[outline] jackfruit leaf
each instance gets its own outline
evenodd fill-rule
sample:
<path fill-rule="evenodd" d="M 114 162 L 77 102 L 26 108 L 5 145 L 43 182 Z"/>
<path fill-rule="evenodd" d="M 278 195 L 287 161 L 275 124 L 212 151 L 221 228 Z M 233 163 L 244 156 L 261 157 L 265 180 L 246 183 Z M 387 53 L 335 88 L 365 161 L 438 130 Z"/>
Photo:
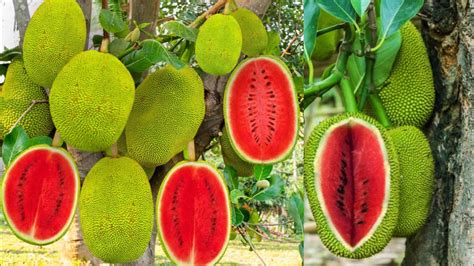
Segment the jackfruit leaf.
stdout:
<path fill-rule="evenodd" d="M 292 196 L 287 199 L 286 203 L 288 214 L 291 216 L 294 221 L 294 229 L 296 234 L 298 235 L 303 234 L 303 230 L 304 210 L 304 205 L 302 200 L 299 195 L 300 194 L 294 193 Z"/>
<path fill-rule="evenodd" d="M 159 42 L 155 40 L 150 39 L 142 42 L 141 48 L 129 54 L 122 59 L 122 61 L 129 70 L 133 72 L 143 72 L 152 66 L 160 62 L 166 62 L 170 64 L 177 69 L 182 68 L 185 64 L 174 54 L 169 51 Z"/>
<path fill-rule="evenodd" d="M 196 41 L 198 30 L 194 28 L 189 27 L 178 21 L 171 21 L 164 24 L 163 28 L 168 31 L 169 35 L 174 36 L 182 37 L 186 40 L 194 42 Z"/>
<path fill-rule="evenodd" d="M 117 56 L 119 56 L 122 52 L 128 48 L 130 44 L 129 42 L 122 39 L 116 38 L 118 39 L 114 39 L 109 45 L 109 52 L 114 55 Z"/>
<path fill-rule="evenodd" d="M 48 145 L 52 145 L 52 140 L 50 137 L 46 136 L 35 136 L 37 137 L 30 138 L 27 143 L 27 147 L 31 147 L 37 145 L 44 144 Z"/>
<path fill-rule="evenodd" d="M 370 5 L 370 0 L 351 0 L 352 5 L 354 9 L 359 16 L 362 16 L 365 12 L 368 7 L 369 3 Z"/>
<path fill-rule="evenodd" d="M 4 138 L 2 149 L 2 157 L 5 167 L 8 167 L 12 161 L 16 158 L 16 156 L 28 147 L 28 143 L 29 137 L 25 131 L 21 126 L 16 126 L 11 132 L 7 134 Z"/>
<path fill-rule="evenodd" d="M 262 180 L 267 178 L 270 174 L 272 170 L 273 166 L 271 165 L 254 165 L 254 174 L 256 181 Z"/>
<path fill-rule="evenodd" d="M 21 55 L 21 50 L 19 46 L 13 48 L 5 50 L 4 52 L 0 53 L 0 61 L 10 61 L 15 57 Z"/>
<path fill-rule="evenodd" d="M 232 203 L 237 205 L 240 198 L 244 198 L 246 197 L 244 193 L 241 190 L 237 189 L 233 189 L 230 193 L 230 198 Z"/>
<path fill-rule="evenodd" d="M 140 29 L 143 29 L 149 26 L 150 25 L 152 24 L 148 22 L 144 22 L 146 23 L 142 23 L 138 25 L 139 30 Z"/>
<path fill-rule="evenodd" d="M 400 27 L 416 15 L 424 4 L 424 0 L 391 0 L 389 1 L 381 1 L 381 18 L 382 30 L 379 35 L 379 41 L 383 38 L 387 38 L 397 31 Z"/>
<path fill-rule="evenodd" d="M 267 188 L 263 190 L 262 190 L 253 196 L 252 199 L 259 201 L 263 201 L 270 200 L 274 199 L 280 196 L 283 190 L 284 182 L 279 175 L 272 175 L 270 179 L 270 181 L 271 185 Z"/>
<path fill-rule="evenodd" d="M 299 245 L 298 244 L 299 253 L 301 258 L 304 259 L 304 241 L 301 241 Z"/>
<path fill-rule="evenodd" d="M 351 0 L 317 0 L 318 3 L 320 7 L 330 14 L 346 22 L 348 22 L 352 24 L 356 24 L 356 16 L 357 14 L 354 8 L 351 3 Z"/>
<path fill-rule="evenodd" d="M 244 215 L 242 213 L 239 208 L 233 207 L 231 216 L 232 224 L 233 226 L 237 226 L 241 225 L 244 219 Z"/>
<path fill-rule="evenodd" d="M 238 179 L 237 172 L 232 166 L 228 165 L 226 165 L 223 172 L 224 172 L 224 177 L 228 187 L 229 187 L 229 190 L 237 189 L 238 187 Z"/>
<path fill-rule="evenodd" d="M 316 0 L 305 0 L 304 3 L 304 48 L 306 57 L 309 58 L 313 51 L 316 44 L 317 30 L 320 11 L 320 8 Z"/>
<path fill-rule="evenodd" d="M 281 51 L 280 48 L 281 39 L 279 33 L 275 31 L 272 30 L 267 32 L 268 41 L 267 46 L 263 53 L 263 54 L 268 55 L 280 56 Z"/>
<path fill-rule="evenodd" d="M 120 16 L 116 13 L 106 9 L 102 9 L 99 15 L 99 22 L 103 29 L 110 33 L 117 33 L 125 30 L 126 29 L 127 25 L 123 20 L 121 16 Z"/>
<path fill-rule="evenodd" d="M 0 64 L 0 76 L 5 75 L 6 75 L 6 72 L 9 64 Z"/>
<path fill-rule="evenodd" d="M 296 91 L 299 95 L 300 94 L 304 93 L 304 77 L 302 76 L 293 76 L 293 80 L 295 85 Z"/>
<path fill-rule="evenodd" d="M 402 40 L 400 31 L 399 30 L 385 40 L 385 41 L 375 54 L 376 58 L 374 68 L 374 82 L 376 87 L 380 87 L 389 77 L 401 45 Z M 353 87 L 357 90 L 361 85 L 361 81 L 365 74 L 365 59 L 352 54 L 348 60 L 348 69 L 350 79 Z M 357 37 L 354 42 L 353 49 L 360 50 L 360 43 Z"/>

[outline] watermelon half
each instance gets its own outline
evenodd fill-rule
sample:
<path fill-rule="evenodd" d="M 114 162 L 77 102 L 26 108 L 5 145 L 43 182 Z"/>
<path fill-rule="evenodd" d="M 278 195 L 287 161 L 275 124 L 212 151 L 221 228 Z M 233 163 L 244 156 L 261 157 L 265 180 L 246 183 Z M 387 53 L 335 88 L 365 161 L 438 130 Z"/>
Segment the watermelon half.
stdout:
<path fill-rule="evenodd" d="M 236 68 L 229 79 L 225 90 L 224 101 L 224 117 L 226 127 L 232 146 L 241 159 L 254 164 L 272 164 L 284 160 L 291 152 L 296 142 L 299 122 L 299 116 L 296 93 L 291 74 L 286 66 L 280 59 L 270 56 L 262 56 L 242 61 Z"/>
<path fill-rule="evenodd" d="M 395 228 L 398 216 L 398 193 L 399 167 L 396 152 L 392 142 L 387 138 L 384 128 L 374 120 L 364 115 L 356 114 L 344 114 L 324 121 L 314 129 L 305 145 L 305 184 L 311 208 L 319 228 L 319 233 L 322 241 L 328 249 L 337 255 L 352 258 L 362 258 L 371 256 L 380 251 L 388 244 Z"/>
<path fill-rule="evenodd" d="M 157 219 L 159 236 L 163 247 L 170 260 L 179 265 L 211 265 L 216 264 L 225 252 L 230 235 L 231 223 L 230 201 L 228 197 L 227 187 L 221 174 L 212 166 L 204 162 L 181 162 L 168 172 L 161 185 L 157 200 Z"/>
<path fill-rule="evenodd" d="M 37 245 L 44 245 L 52 243 L 62 237 L 71 223 L 74 215 L 79 194 L 80 183 L 79 174 L 73 159 L 65 150 L 44 145 L 36 145 L 24 151 L 13 161 L 4 174 L 3 193 L 3 209 L 7 222 L 15 235 L 26 242 Z"/>

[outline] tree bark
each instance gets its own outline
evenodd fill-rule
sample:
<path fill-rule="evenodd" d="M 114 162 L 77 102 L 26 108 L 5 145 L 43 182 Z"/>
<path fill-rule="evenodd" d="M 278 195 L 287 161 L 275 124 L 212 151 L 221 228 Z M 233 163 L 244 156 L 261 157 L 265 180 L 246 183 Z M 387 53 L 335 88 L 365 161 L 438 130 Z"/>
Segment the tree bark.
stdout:
<path fill-rule="evenodd" d="M 473 184 L 474 169 L 473 162 L 474 140 L 474 112 L 473 108 L 474 100 L 473 59 L 474 43 L 472 17 L 473 2 L 469 0 L 432 0 L 427 2 L 423 13 L 428 13 L 428 21 L 424 23 L 424 36 L 429 53 L 435 79 L 436 99 L 434 114 L 430 123 L 426 128 L 426 132 L 430 141 L 436 164 L 435 174 L 436 182 L 430 216 L 426 224 L 421 231 L 407 240 L 406 254 L 403 265 L 474 265 L 473 257 L 474 252 L 473 221 L 474 217 Z"/>
<path fill-rule="evenodd" d="M 20 41 L 19 46 L 22 47 L 24 36 L 30 17 L 27 0 L 16 0 L 14 1 L 13 1 L 15 16 L 16 25 L 19 31 Z"/>
<path fill-rule="evenodd" d="M 86 22 L 86 32 L 89 33 L 90 31 L 91 16 L 93 3 L 92 4 L 92 0 L 77 0 L 78 3 L 83 11 Z M 87 36 L 86 40 L 85 49 L 88 49 L 89 40 L 89 36 Z"/>

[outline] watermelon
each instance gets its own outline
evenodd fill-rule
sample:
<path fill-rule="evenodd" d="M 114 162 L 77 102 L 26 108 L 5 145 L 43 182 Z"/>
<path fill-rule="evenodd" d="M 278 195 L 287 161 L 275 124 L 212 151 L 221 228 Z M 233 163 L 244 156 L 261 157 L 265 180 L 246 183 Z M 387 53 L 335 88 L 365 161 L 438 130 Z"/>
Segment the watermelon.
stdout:
<path fill-rule="evenodd" d="M 5 172 L 3 184 L 3 210 L 8 224 L 15 235 L 26 242 L 37 245 L 47 245 L 62 237 L 71 223 L 74 215 L 79 194 L 80 183 L 79 174 L 73 159 L 65 150 L 45 145 L 38 145 L 27 149 L 15 158 Z"/>
<path fill-rule="evenodd" d="M 286 66 L 280 59 L 270 56 L 261 56 L 242 61 L 236 68 L 229 79 L 225 89 L 224 98 L 224 116 L 226 128 L 230 138 L 232 146 L 242 160 L 255 164 L 271 164 L 279 162 L 287 158 L 292 151 L 297 139 L 298 134 L 299 116 L 296 93 L 291 74 Z"/>
<path fill-rule="evenodd" d="M 228 197 L 227 187 L 221 174 L 212 166 L 203 161 L 198 162 L 180 162 L 169 171 L 160 187 L 156 205 L 158 230 L 162 246 L 170 260 L 179 265 L 211 265 L 216 264 L 225 252 L 230 235 L 231 223 L 230 201 Z"/>
<path fill-rule="evenodd" d="M 399 168 L 397 156 L 394 145 L 388 137 L 384 128 L 373 119 L 361 114 L 344 114 L 325 120 L 313 130 L 305 145 L 305 186 L 312 211 L 319 228 L 318 232 L 324 245 L 336 255 L 358 259 L 371 256 L 380 251 L 387 245 L 391 238 L 397 222 L 398 214 L 398 197 Z"/>

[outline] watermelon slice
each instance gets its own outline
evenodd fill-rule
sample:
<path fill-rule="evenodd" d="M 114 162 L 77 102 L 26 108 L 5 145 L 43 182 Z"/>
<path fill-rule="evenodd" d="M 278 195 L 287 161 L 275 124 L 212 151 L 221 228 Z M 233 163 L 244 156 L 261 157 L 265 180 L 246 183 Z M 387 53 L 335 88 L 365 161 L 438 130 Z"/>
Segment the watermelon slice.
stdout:
<path fill-rule="evenodd" d="M 272 164 L 284 160 L 291 152 L 296 142 L 299 122 L 297 117 L 299 116 L 296 93 L 291 74 L 284 63 L 280 59 L 270 56 L 262 56 L 245 60 L 238 65 L 232 74 L 226 86 L 224 98 L 224 116 L 226 128 L 230 138 L 232 146 L 241 159 L 254 164 Z"/>
<path fill-rule="evenodd" d="M 3 210 L 8 224 L 15 235 L 26 242 L 37 245 L 47 245 L 62 237 L 71 223 L 74 215 L 78 198 L 80 185 L 79 174 L 73 159 L 65 150 L 44 145 L 38 145 L 30 148 L 21 153 L 11 164 L 5 172 L 3 184 Z"/>
<path fill-rule="evenodd" d="M 324 121 L 316 127 L 306 143 L 305 152 L 305 185 L 312 210 L 319 228 L 319 232 L 323 243 L 334 253 L 341 256 L 352 258 L 363 258 L 373 255 L 383 249 L 391 239 L 396 223 L 398 215 L 398 187 L 399 169 L 397 156 L 392 142 L 388 139 L 382 126 L 372 119 L 360 114 L 345 114 Z"/>
<path fill-rule="evenodd" d="M 227 187 L 222 176 L 215 168 L 204 162 L 183 162 L 176 165 L 166 176 L 160 188 L 157 200 L 157 219 L 159 236 L 163 247 L 170 260 L 179 265 L 211 265 L 216 264 L 225 252 L 230 235 L 231 223 L 230 201 L 228 197 Z"/>

